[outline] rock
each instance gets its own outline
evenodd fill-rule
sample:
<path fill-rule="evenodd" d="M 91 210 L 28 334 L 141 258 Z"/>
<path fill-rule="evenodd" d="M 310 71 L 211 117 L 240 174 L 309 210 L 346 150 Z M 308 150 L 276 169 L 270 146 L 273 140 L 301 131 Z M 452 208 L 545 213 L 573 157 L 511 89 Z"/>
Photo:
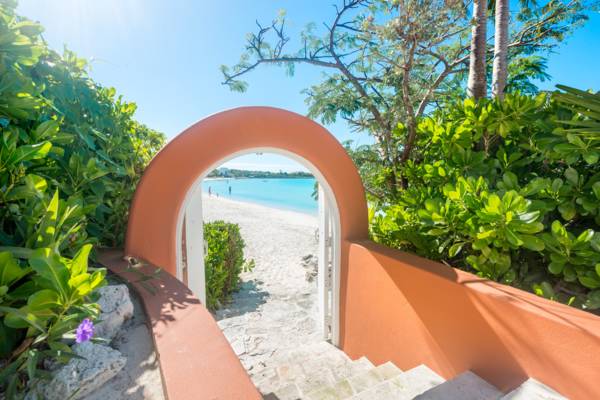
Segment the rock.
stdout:
<path fill-rule="evenodd" d="M 43 398 L 49 400 L 82 399 L 99 388 L 121 371 L 126 364 L 126 360 L 119 351 L 113 349 L 107 346 L 90 342 L 86 342 L 73 346 L 74 353 L 84 358 L 83 359 L 75 358 L 71 359 L 68 363 L 56 371 L 51 381 L 47 384 L 42 384 Z"/>
<path fill-rule="evenodd" d="M 129 293 L 128 287 L 122 283 L 117 285 L 111 285 L 103 287 L 97 290 L 100 296 L 98 303 L 101 310 L 99 321 L 95 326 L 95 332 L 94 336 L 104 338 L 108 340 L 112 340 L 120 330 L 124 322 L 132 317 L 134 308 Z"/>
<path fill-rule="evenodd" d="M 307 281 L 310 282 L 314 281 L 316 279 L 318 272 L 318 257 L 312 254 L 310 254 L 303 257 L 301 263 L 302 267 L 306 269 L 306 274 L 305 276 Z"/>

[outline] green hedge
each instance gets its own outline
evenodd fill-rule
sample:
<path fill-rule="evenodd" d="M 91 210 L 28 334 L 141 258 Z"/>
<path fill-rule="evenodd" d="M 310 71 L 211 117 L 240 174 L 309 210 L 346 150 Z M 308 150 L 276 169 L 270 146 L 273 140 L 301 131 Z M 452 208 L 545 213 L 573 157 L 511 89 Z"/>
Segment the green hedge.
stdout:
<path fill-rule="evenodd" d="M 504 101 L 484 100 L 477 103 L 469 99 L 447 108 L 438 110 L 420 122 L 416 153 L 418 157 L 407 164 L 408 186 L 396 200 L 372 205 L 371 232 L 374 239 L 390 246 L 405 249 L 476 273 L 481 276 L 529 290 L 543 296 L 589 310 L 600 310 L 600 134 L 600 95 L 563 87 L 563 91 L 534 97 L 515 94 L 507 95 Z"/>
<path fill-rule="evenodd" d="M 248 261 L 244 259 L 243 251 L 245 244 L 243 239 L 240 234 L 239 225 L 222 221 L 215 221 L 204 224 L 204 238 L 208 246 L 205 258 L 205 266 L 207 298 L 207 305 L 209 309 L 214 310 L 216 309 L 230 298 L 232 292 L 237 290 L 240 280 L 240 274 L 246 271 L 250 271 L 254 266 L 254 260 Z"/>

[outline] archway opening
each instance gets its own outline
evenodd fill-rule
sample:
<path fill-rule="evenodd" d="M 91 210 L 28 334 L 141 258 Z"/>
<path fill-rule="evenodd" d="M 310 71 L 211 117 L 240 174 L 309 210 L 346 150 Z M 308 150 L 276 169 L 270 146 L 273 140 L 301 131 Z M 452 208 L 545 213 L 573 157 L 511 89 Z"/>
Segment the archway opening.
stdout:
<path fill-rule="evenodd" d="M 204 222 L 217 219 L 228 219 L 217 209 L 237 207 L 235 204 L 222 202 L 240 200 L 236 187 L 240 187 L 241 182 L 207 182 L 208 174 L 242 156 L 252 154 L 276 154 L 292 160 L 311 174 L 318 186 L 318 203 L 313 217 L 305 214 L 305 221 L 314 220 L 314 226 L 317 234 L 313 236 L 318 264 L 316 282 L 316 327 L 318 334 L 335 345 L 339 345 L 340 269 L 341 245 L 339 208 L 333 190 L 319 169 L 307 160 L 291 152 L 275 148 L 261 148 L 242 149 L 216 162 L 201 173 L 187 192 L 178 216 L 177 237 L 177 277 L 189 286 L 192 291 L 206 304 L 206 281 L 204 260 L 206 255 L 206 246 L 204 238 Z M 251 210 L 265 218 L 277 214 L 280 218 L 285 219 L 285 214 L 275 210 L 268 213 L 258 207 Z M 246 210 L 237 209 L 233 212 L 238 215 L 242 212 L 245 224 L 250 224 Z M 282 250 L 290 249 L 295 243 L 288 243 Z M 297 268 L 301 268 L 301 257 L 297 257 Z M 271 184 L 280 186 L 277 190 L 283 190 L 280 181 Z M 277 221 L 270 220 L 268 224 L 277 225 Z M 247 190 L 250 184 L 246 180 L 244 185 Z M 264 275 L 264 265 L 259 266 Z M 251 226 L 247 225 L 246 230 L 252 230 Z M 235 216 L 231 222 L 237 223 Z M 265 236 L 258 239 L 263 240 L 269 237 Z M 272 240 L 282 240 L 275 236 Z M 267 282 L 272 285 L 279 282 Z M 266 281 L 273 279 L 266 276 Z M 295 293 L 292 287 L 291 294 Z M 257 289 L 246 287 L 250 290 Z M 255 182 L 260 186 L 261 182 Z"/>

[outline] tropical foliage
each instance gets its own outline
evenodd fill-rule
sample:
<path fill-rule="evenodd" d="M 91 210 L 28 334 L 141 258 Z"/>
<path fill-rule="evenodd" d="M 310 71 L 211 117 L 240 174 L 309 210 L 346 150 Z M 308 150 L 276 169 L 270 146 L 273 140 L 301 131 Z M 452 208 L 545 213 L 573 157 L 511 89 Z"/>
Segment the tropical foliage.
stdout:
<path fill-rule="evenodd" d="M 0 387 L 10 399 L 27 386 L 27 381 L 45 375 L 43 370 L 38 371 L 46 358 L 63 361 L 72 356 L 66 342 L 82 319 L 96 316 L 98 311 L 94 299 L 94 289 L 104 284 L 104 269 L 88 268 L 88 258 L 93 244 L 120 245 L 125 231 L 128 207 L 138 179 L 148 161 L 165 141 L 162 135 L 136 122 L 133 117 L 136 106 L 117 97 L 114 89 L 102 87 L 88 77 L 86 63 L 67 50 L 61 55 L 49 49 L 41 37 L 42 26 L 15 14 L 15 1 L 2 1 L 0 5 Z"/>
<path fill-rule="evenodd" d="M 337 0 L 332 8 L 329 3 L 322 3 L 332 11 L 328 21 L 310 24 L 295 37 L 289 33 L 286 16 L 284 12 L 268 24 L 258 23 L 256 31 L 247 35 L 244 51 L 237 64 L 221 67 L 225 83 L 233 90 L 244 91 L 249 85 L 244 79 L 260 66 L 283 66 L 290 75 L 294 74 L 296 65 L 304 64 L 323 70 L 323 79 L 305 90 L 310 117 L 331 124 L 339 119 L 345 120 L 352 130 L 368 132 L 375 140 L 383 181 L 367 188 L 371 195 L 381 199 L 394 197 L 408 185 L 408 179 L 404 174 L 406 163 L 419 157 L 415 147 L 418 120 L 435 108 L 464 97 L 466 93 L 484 98 L 487 91 L 487 74 L 492 72 L 491 51 L 495 37 L 485 33 L 487 2 L 393 0 Z M 505 82 L 507 91 L 525 90 L 536 91 L 537 87 L 530 82 L 535 79 L 546 79 L 546 55 L 586 21 L 599 4 L 598 0 L 554 0 L 534 2 L 525 1 L 505 26 L 508 31 L 502 38 L 507 41 L 502 52 L 507 76 Z M 479 15 L 472 15 L 470 5 L 481 5 Z M 477 91 L 466 90 L 476 83 Z M 472 36 L 474 46 L 468 46 Z"/>
<path fill-rule="evenodd" d="M 391 246 L 405 249 L 470 270 L 482 276 L 531 290 L 546 297 L 563 301 L 588 309 L 600 309 L 600 188 L 599 147 L 600 95 L 563 87 L 564 91 L 553 95 L 540 94 L 536 97 L 514 94 L 506 96 L 504 100 L 488 100 L 476 102 L 471 99 L 437 111 L 419 123 L 418 161 L 407 164 L 408 187 L 395 202 L 373 202 L 371 230 L 375 240 Z M 369 166 L 362 163 L 363 168 L 378 171 L 374 165 Z M 357 154 L 370 153 L 370 149 L 363 148 Z"/>
<path fill-rule="evenodd" d="M 207 243 L 207 250 L 205 258 L 205 272 L 207 299 L 207 305 L 209 309 L 214 310 L 230 298 L 231 293 L 238 289 L 240 279 L 240 273 L 250 271 L 254 266 L 254 260 L 245 260 L 243 252 L 245 244 L 240 234 L 239 225 L 222 221 L 215 221 L 204 224 L 204 237 Z"/>

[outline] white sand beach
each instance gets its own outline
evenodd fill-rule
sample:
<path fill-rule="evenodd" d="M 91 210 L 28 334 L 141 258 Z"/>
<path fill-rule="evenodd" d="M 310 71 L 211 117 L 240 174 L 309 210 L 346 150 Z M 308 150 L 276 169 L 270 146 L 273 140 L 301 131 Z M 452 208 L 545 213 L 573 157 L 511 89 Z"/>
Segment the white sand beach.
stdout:
<path fill-rule="evenodd" d="M 302 264 L 303 257 L 311 254 L 316 256 L 318 244 L 316 233 L 318 221 L 315 216 L 222 198 L 205 196 L 203 200 L 204 221 L 223 220 L 239 224 L 242 236 L 246 243 L 245 256 L 255 260 L 256 266 L 252 272 L 244 273 L 241 290 L 233 296 L 233 301 L 215 313 L 220 325 L 242 362 L 252 375 L 252 370 L 262 368 L 276 352 L 319 341 L 320 337 L 316 325 L 316 281 L 308 282 L 306 278 L 306 269 Z"/>

